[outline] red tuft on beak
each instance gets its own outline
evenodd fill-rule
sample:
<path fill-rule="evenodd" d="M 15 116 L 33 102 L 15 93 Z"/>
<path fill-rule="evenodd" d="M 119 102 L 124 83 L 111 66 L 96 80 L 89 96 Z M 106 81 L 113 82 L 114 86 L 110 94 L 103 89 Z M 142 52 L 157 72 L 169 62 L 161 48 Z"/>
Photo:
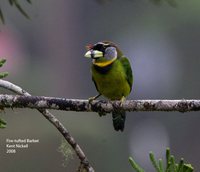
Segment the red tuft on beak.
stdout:
<path fill-rule="evenodd" d="M 91 44 L 89 44 L 86 46 L 86 50 L 91 50 L 93 47 L 93 45 Z"/>

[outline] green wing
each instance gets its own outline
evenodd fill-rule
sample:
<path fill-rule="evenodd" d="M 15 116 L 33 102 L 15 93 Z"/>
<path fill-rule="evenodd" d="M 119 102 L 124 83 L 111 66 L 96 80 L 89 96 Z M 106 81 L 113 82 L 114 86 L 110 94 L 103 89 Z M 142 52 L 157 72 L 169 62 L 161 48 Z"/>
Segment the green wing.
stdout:
<path fill-rule="evenodd" d="M 119 59 L 122 64 L 124 68 L 124 70 L 126 74 L 126 78 L 128 83 L 129 83 L 130 87 L 131 90 L 132 88 L 133 80 L 133 76 L 130 62 L 129 62 L 128 58 L 124 57 L 122 57 Z"/>

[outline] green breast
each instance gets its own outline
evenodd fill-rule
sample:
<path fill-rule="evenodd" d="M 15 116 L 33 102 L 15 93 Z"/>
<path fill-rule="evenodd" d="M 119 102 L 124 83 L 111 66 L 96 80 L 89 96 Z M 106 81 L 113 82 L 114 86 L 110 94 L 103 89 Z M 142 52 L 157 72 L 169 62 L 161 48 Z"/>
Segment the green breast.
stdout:
<path fill-rule="evenodd" d="M 128 96 L 131 90 L 129 83 L 127 81 L 127 77 L 123 66 L 119 60 L 117 60 L 114 62 L 109 66 L 107 66 L 101 69 L 96 67 L 93 64 L 92 69 L 92 76 L 98 91 L 100 93 L 104 96 L 112 100 L 120 100 L 123 96 L 126 97 Z"/>

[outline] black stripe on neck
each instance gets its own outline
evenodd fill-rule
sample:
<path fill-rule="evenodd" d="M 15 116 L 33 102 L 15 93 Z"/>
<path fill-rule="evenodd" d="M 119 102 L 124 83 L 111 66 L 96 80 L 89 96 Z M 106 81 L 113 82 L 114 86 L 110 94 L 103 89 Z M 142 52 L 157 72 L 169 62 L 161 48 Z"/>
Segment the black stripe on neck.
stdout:
<path fill-rule="evenodd" d="M 102 74 L 104 74 L 108 73 L 112 66 L 114 62 L 104 67 L 100 67 L 94 64 L 93 65 L 94 69 L 98 72 Z"/>

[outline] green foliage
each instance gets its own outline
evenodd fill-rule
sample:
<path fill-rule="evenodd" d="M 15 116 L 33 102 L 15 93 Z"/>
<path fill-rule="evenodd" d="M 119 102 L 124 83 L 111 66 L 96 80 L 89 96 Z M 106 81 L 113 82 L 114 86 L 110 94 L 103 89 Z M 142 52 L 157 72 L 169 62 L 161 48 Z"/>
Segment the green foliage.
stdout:
<path fill-rule="evenodd" d="M 20 12 L 22 15 L 28 19 L 29 19 L 29 16 L 28 15 L 22 7 L 18 1 L 19 0 L 8 0 L 8 1 L 11 6 L 15 6 Z M 0 19 L 2 23 L 5 23 L 5 19 L 3 14 L 1 6 L 0 7 Z M 31 0 L 23 0 L 29 3 L 30 4 L 31 4 Z"/>
<path fill-rule="evenodd" d="M 64 157 L 63 166 L 66 166 L 67 161 L 70 159 L 72 159 L 74 154 L 72 149 L 69 144 L 66 140 L 62 138 L 61 143 L 58 149 L 58 152 L 62 153 L 63 157 Z"/>
<path fill-rule="evenodd" d="M 136 163 L 132 157 L 129 157 L 129 161 L 133 169 L 137 172 L 144 172 L 144 170 Z"/>
<path fill-rule="evenodd" d="M 5 128 L 6 128 L 6 122 L 2 119 L 0 117 L 0 129 Z"/>
<path fill-rule="evenodd" d="M 8 77 L 8 72 L 0 72 L 0 79 L 5 78 L 7 75 Z M 0 67 L 1 67 L 6 63 L 6 59 L 0 59 Z"/>
<path fill-rule="evenodd" d="M 1 130 L 2 128 L 6 128 L 6 122 L 2 119 L 0 117 L 0 126 Z M 8 74 L 8 72 L 0 72 L 0 79 L 5 78 Z M 0 67 L 1 67 L 6 63 L 6 59 L 0 59 Z M 0 107 L 0 111 L 3 111 L 5 109 L 2 107 Z"/>
<path fill-rule="evenodd" d="M 151 161 L 153 166 L 154 166 L 156 172 L 193 172 L 194 169 L 191 164 L 187 164 L 185 163 L 183 158 L 182 157 L 178 164 L 175 162 L 175 158 L 174 156 L 170 154 L 170 150 L 168 147 L 166 150 L 166 165 L 164 169 L 163 159 L 159 159 L 157 162 L 156 160 L 153 152 L 150 152 L 149 155 L 150 161 Z M 134 158 L 129 157 L 129 161 L 133 169 L 137 172 L 146 172 L 132 159 Z"/>

